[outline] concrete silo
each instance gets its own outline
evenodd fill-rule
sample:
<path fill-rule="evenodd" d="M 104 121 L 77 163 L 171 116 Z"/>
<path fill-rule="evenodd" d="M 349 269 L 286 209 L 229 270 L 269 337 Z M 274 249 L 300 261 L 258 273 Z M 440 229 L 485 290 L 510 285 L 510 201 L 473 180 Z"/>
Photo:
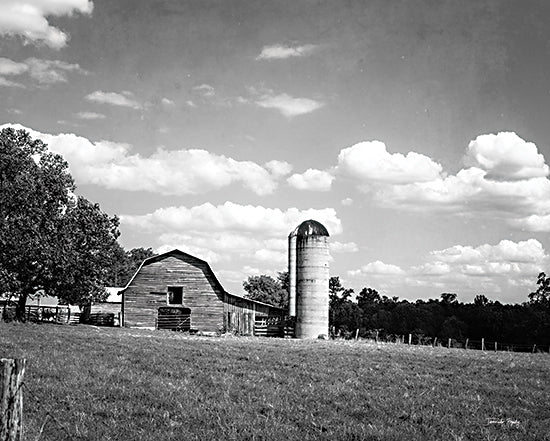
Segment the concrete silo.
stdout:
<path fill-rule="evenodd" d="M 321 335 L 328 336 L 329 316 L 329 253 L 328 240 L 329 234 L 326 228 L 318 222 L 313 220 L 308 220 L 299 225 L 296 231 L 296 314 L 295 337 L 304 339 L 311 338 L 317 338 Z"/>
<path fill-rule="evenodd" d="M 289 283 L 289 309 L 288 314 L 291 318 L 296 316 L 296 236 L 298 227 L 289 234 L 288 239 L 288 261 Z"/>

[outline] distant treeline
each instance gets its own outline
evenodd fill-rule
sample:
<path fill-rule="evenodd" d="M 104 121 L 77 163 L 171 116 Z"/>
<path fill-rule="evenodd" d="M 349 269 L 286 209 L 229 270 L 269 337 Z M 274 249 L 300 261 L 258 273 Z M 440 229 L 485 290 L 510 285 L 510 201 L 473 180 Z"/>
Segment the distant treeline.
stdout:
<path fill-rule="evenodd" d="M 529 294 L 529 302 L 511 305 L 489 300 L 483 295 L 477 295 L 472 303 L 459 303 L 455 293 L 442 293 L 440 299 L 420 300 L 413 302 L 382 296 L 373 288 L 363 288 L 352 301 L 353 290 L 343 288 L 337 276 L 330 279 L 330 325 L 332 333 L 345 337 L 371 337 L 375 334 L 382 339 L 412 334 L 417 342 L 426 337 L 446 342 L 449 338 L 460 341 L 473 340 L 497 341 L 503 344 L 549 346 L 550 342 L 550 309 L 548 281 L 544 273 L 540 273 L 538 282 L 539 288 L 536 292 Z"/>

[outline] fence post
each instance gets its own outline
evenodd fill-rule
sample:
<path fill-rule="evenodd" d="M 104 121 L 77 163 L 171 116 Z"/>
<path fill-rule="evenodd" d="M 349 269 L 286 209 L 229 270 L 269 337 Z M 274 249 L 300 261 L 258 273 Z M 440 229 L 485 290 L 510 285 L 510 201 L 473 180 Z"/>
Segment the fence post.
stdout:
<path fill-rule="evenodd" d="M 495 352 L 497 352 L 497 343 L 495 340 L 494 347 Z"/>
<path fill-rule="evenodd" d="M 482 338 L 481 343 L 481 350 L 484 351 L 485 351 L 485 345 L 484 338 Z"/>
<path fill-rule="evenodd" d="M 536 344 L 534 344 L 533 347 L 532 353 L 535 353 L 536 351 Z"/>
<path fill-rule="evenodd" d="M 1 358 L 0 364 L 0 439 L 8 441 L 18 441 L 22 439 L 22 423 L 23 405 L 22 390 L 26 359 L 5 359 Z"/>
<path fill-rule="evenodd" d="M 450 349 L 451 345 L 451 338 L 448 338 L 448 349 Z"/>
<path fill-rule="evenodd" d="M 411 345 L 412 341 L 412 334 L 409 334 L 408 337 L 408 344 Z"/>
<path fill-rule="evenodd" d="M 434 338 L 433 347 L 435 347 L 437 346 L 437 337 Z"/>
<path fill-rule="evenodd" d="M 465 344 L 465 348 L 467 351 L 468 347 L 469 340 L 467 337 Z"/>

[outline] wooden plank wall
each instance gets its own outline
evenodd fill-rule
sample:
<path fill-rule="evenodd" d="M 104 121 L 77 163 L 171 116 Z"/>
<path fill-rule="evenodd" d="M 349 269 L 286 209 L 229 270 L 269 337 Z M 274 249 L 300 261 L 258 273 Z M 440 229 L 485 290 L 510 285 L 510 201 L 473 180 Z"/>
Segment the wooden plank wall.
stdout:
<path fill-rule="evenodd" d="M 223 293 L 215 282 L 213 276 L 206 265 L 194 258 L 168 256 L 163 259 L 143 266 L 124 293 L 124 325 L 128 327 L 144 327 L 155 328 L 158 310 L 162 306 L 167 306 L 167 286 L 183 286 L 183 305 L 191 309 L 191 328 L 203 331 L 218 331 L 222 329 L 224 318 Z"/>

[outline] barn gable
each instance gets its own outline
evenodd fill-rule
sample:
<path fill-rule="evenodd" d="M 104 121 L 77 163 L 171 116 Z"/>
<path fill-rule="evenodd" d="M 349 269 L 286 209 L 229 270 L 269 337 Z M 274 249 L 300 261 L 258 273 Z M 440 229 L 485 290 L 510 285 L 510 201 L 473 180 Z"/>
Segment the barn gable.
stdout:
<path fill-rule="evenodd" d="M 243 333 L 252 333 L 257 311 L 259 316 L 282 316 L 282 310 L 263 303 L 230 294 L 225 291 L 207 262 L 178 250 L 172 251 L 146 259 L 123 290 L 123 326 L 134 327 L 157 328 L 163 323 L 171 323 L 174 315 L 185 318 L 185 329 L 215 332 L 227 327 L 234 322 L 241 324 Z"/>

